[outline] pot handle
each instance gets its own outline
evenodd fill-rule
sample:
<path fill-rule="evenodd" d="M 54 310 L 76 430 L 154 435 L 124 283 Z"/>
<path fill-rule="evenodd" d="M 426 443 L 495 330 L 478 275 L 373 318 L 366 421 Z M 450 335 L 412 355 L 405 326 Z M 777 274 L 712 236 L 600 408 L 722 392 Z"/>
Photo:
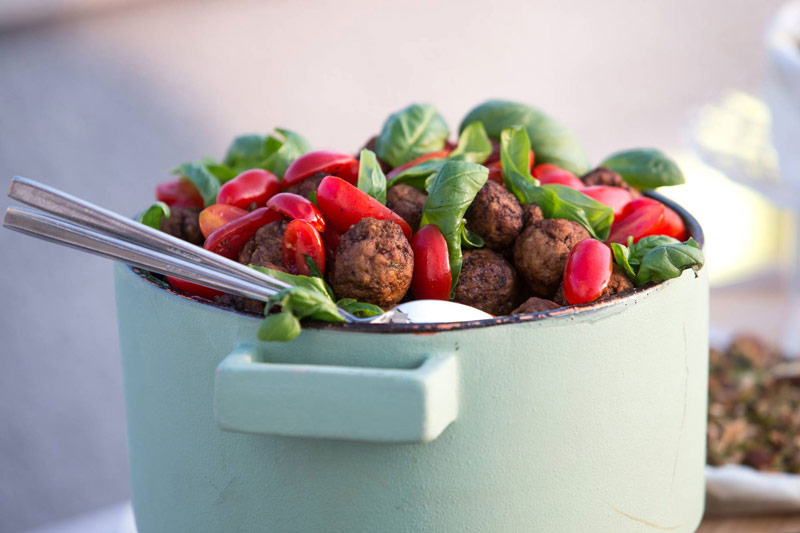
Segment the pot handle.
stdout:
<path fill-rule="evenodd" d="M 264 362 L 257 356 L 259 348 L 253 344 L 242 344 L 224 359 L 216 369 L 214 408 L 216 421 L 220 428 L 227 431 L 312 438 L 327 438 L 379 442 L 428 442 L 436 439 L 458 415 L 458 376 L 457 359 L 451 354 L 430 354 L 418 368 L 373 368 Z"/>

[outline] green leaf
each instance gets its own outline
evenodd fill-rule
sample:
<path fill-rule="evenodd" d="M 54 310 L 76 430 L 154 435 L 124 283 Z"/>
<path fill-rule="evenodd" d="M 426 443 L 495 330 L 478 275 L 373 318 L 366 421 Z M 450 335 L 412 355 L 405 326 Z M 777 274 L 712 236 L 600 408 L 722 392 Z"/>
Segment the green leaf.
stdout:
<path fill-rule="evenodd" d="M 466 221 L 462 219 L 461 232 L 462 246 L 468 248 L 476 249 L 477 248 L 482 248 L 485 244 L 484 239 L 479 235 L 469 230 L 466 226 Z"/>
<path fill-rule="evenodd" d="M 310 318 L 316 320 L 331 322 L 341 322 L 345 320 L 339 313 L 337 306 L 328 293 L 304 287 L 295 286 L 284 289 L 277 293 L 271 303 L 279 305 L 285 310 L 292 312 L 299 319 Z"/>
<path fill-rule="evenodd" d="M 407 169 L 392 177 L 386 186 L 391 187 L 403 183 L 423 191 L 427 191 L 426 183 L 430 177 L 435 176 L 441 169 L 447 161 L 446 159 L 432 159 L 423 162 L 413 167 Z"/>
<path fill-rule="evenodd" d="M 633 269 L 629 261 L 629 250 L 626 246 L 616 243 L 611 243 L 611 246 L 615 262 L 622 267 L 628 277 L 632 282 L 636 283 L 636 273 Z"/>
<path fill-rule="evenodd" d="M 362 302 L 358 302 L 357 300 L 350 298 L 345 298 L 338 301 L 337 305 L 343 309 L 358 317 L 363 318 L 375 316 L 383 314 L 383 309 L 373 304 Z"/>
<path fill-rule="evenodd" d="M 307 198 L 308 200 L 318 207 L 317 200 L 317 195 L 315 190 L 313 190 L 308 194 Z"/>
<path fill-rule="evenodd" d="M 282 177 L 286 169 L 296 158 L 312 150 L 310 144 L 301 136 L 289 130 L 276 128 L 276 132 L 283 138 L 272 134 L 265 136 L 254 134 L 243 135 L 236 137 L 227 151 L 223 161 L 224 165 L 229 168 L 229 173 L 233 173 L 233 177 L 246 170 L 254 168 L 262 168 Z M 220 170 L 216 172 L 225 172 Z"/>
<path fill-rule="evenodd" d="M 291 163 L 302 155 L 311 151 L 311 145 L 301 136 L 289 130 L 276 128 L 276 131 L 281 134 L 284 138 L 282 145 L 273 152 L 268 154 L 264 160 L 258 164 L 258 168 L 262 168 L 267 170 L 282 178 L 286 170 Z M 267 153 L 268 144 L 265 140 L 265 153 Z M 274 136 L 268 139 L 275 140 Z"/>
<path fill-rule="evenodd" d="M 256 168 L 265 158 L 265 140 L 264 136 L 256 134 L 238 135 L 229 147 L 223 160 L 224 165 L 232 169 L 237 174 L 247 169 Z"/>
<path fill-rule="evenodd" d="M 661 245 L 650 250 L 642 259 L 637 275 L 637 284 L 641 285 L 648 282 L 670 279 L 679 277 L 683 271 L 690 268 L 696 271 L 704 266 L 704 256 L 698 244 L 691 238 L 685 242 Z"/>
<path fill-rule="evenodd" d="M 273 314 L 266 316 L 259 328 L 257 333 L 259 340 L 267 342 L 287 342 L 292 340 L 298 336 L 301 331 L 301 327 L 300 322 L 294 314 L 288 311 L 281 311 L 283 312 Z"/>
<path fill-rule="evenodd" d="M 462 121 L 460 130 L 477 121 L 483 124 L 489 137 L 499 140 L 503 130 L 514 125 L 522 125 L 526 129 L 538 163 L 551 163 L 570 171 L 577 175 L 582 175 L 590 170 L 590 164 L 587 156 L 575 137 L 559 122 L 533 107 L 518 103 L 498 100 L 490 100 L 472 109 Z"/>
<path fill-rule="evenodd" d="M 431 183 L 428 196 L 423 209 L 420 227 L 430 224 L 436 225 L 442 233 L 447 243 L 452 276 L 452 288 L 456 286 L 462 265 L 461 241 L 462 237 L 462 227 L 464 215 L 478 192 L 488 179 L 488 169 L 480 165 L 461 161 L 448 161 L 441 168 Z"/>
<path fill-rule="evenodd" d="M 512 126 L 504 130 L 501 134 L 501 164 L 503 171 L 503 176 L 507 189 L 515 195 L 519 201 L 526 204 L 531 203 L 531 199 L 535 193 L 535 189 L 541 183 L 531 175 L 529 165 L 529 153 L 531 148 L 528 134 L 525 128 L 521 126 Z"/>
<path fill-rule="evenodd" d="M 221 184 L 225 183 L 236 177 L 239 174 L 233 169 L 223 164 L 216 162 L 214 159 L 206 157 L 201 162 L 211 174 L 217 177 Z"/>
<path fill-rule="evenodd" d="M 220 182 L 215 175 L 209 172 L 207 168 L 201 163 L 183 163 L 177 169 L 179 174 L 193 183 L 203 197 L 205 205 L 209 206 L 215 203 L 220 187 Z"/>
<path fill-rule="evenodd" d="M 488 136 L 482 123 L 478 122 L 474 122 L 465 127 L 460 135 L 457 147 L 452 151 L 448 157 L 450 159 L 461 160 L 473 163 L 483 164 L 492 152 L 492 146 Z"/>
<path fill-rule="evenodd" d="M 449 133 L 449 128 L 441 115 L 430 104 L 412 104 L 388 117 L 376 142 L 376 151 L 379 158 L 395 167 L 399 166 L 415 158 L 425 154 L 443 149 Z"/>
<path fill-rule="evenodd" d="M 322 280 L 327 293 L 332 300 L 335 300 L 335 295 L 333 290 L 331 286 L 325 281 L 324 276 L 317 265 L 314 259 L 310 255 L 303 254 L 304 259 L 312 277 L 318 278 Z"/>
<path fill-rule="evenodd" d="M 322 279 L 318 277 L 314 277 L 299 275 L 293 275 L 288 273 L 251 264 L 249 267 L 293 286 L 301 287 L 327 294 L 327 290 Z"/>
<path fill-rule="evenodd" d="M 660 151 L 653 149 L 635 149 L 616 153 L 608 157 L 601 165 L 616 172 L 630 185 L 640 190 L 654 189 L 658 187 L 676 185 L 685 183 L 685 177 L 677 164 Z"/>
<path fill-rule="evenodd" d="M 170 209 L 168 205 L 159 201 L 154 203 L 150 206 L 138 216 L 137 221 L 152 228 L 159 230 L 163 219 L 170 217 Z"/>
<path fill-rule="evenodd" d="M 675 244 L 680 243 L 680 241 L 672 237 L 665 235 L 654 235 L 642 238 L 635 244 L 629 244 L 630 254 L 630 259 L 631 264 L 637 265 L 641 264 L 641 261 L 648 252 L 657 247 L 662 245 Z M 633 241 L 631 237 L 629 241 Z"/>
<path fill-rule="evenodd" d="M 386 198 L 387 180 L 377 160 L 375 153 L 367 149 L 363 149 L 360 154 L 358 179 L 357 184 L 358 188 L 384 205 L 386 202 Z"/>

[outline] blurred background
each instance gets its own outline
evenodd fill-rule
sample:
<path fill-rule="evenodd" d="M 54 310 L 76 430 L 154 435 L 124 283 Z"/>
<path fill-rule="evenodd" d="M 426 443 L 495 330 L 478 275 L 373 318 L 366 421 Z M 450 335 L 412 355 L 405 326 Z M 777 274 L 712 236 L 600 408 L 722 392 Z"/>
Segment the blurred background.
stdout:
<path fill-rule="evenodd" d="M 134 214 L 152 201 L 154 188 L 176 164 L 206 156 L 221 157 L 233 135 L 284 126 L 303 134 L 315 147 L 355 152 L 389 114 L 415 100 L 433 103 L 455 128 L 471 106 L 495 96 L 537 105 L 572 128 L 595 162 L 618 149 L 657 146 L 679 160 L 689 184 L 665 192 L 694 212 L 706 229 L 708 269 L 712 278 L 712 323 L 716 331 L 751 330 L 791 352 L 798 350 L 799 317 L 790 297 L 797 236 L 791 196 L 785 190 L 770 141 L 770 113 L 763 100 L 768 68 L 763 35 L 782 0 L 674 0 L 670 2 L 563 0 L 514 0 L 445 2 L 289 1 L 2 0 L 0 8 L 0 182 L 16 174 L 34 178 L 121 213 Z M 129 499 L 123 400 L 110 263 L 0 229 L 0 291 L 3 300 L 0 339 L 0 531 L 22 531 Z"/>

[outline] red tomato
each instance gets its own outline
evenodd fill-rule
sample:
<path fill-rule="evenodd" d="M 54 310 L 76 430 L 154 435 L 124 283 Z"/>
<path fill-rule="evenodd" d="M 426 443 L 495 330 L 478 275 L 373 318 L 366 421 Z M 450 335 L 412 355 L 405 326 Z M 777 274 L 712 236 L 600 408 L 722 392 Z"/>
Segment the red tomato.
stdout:
<path fill-rule="evenodd" d="M 658 234 L 663 226 L 665 211 L 665 206 L 657 201 L 646 197 L 642 197 L 629 202 L 623 209 L 619 218 L 612 224 L 608 242 L 627 244 L 628 237 L 632 235 L 634 243 L 646 236 Z"/>
<path fill-rule="evenodd" d="M 283 190 L 317 173 L 321 172 L 339 177 L 355 185 L 358 179 L 359 161 L 350 155 L 329 151 L 317 151 L 303 155 L 290 164 L 283 177 L 282 186 Z"/>
<path fill-rule="evenodd" d="M 484 163 L 485 167 L 494 162 L 500 161 L 500 145 L 499 141 L 494 139 L 490 139 L 490 143 L 492 147 L 490 154 Z"/>
<path fill-rule="evenodd" d="M 681 241 L 685 241 L 687 238 L 687 232 L 683 221 L 679 215 L 673 210 L 666 206 L 664 206 L 665 210 L 663 224 L 659 233 L 673 237 Z"/>
<path fill-rule="evenodd" d="M 173 288 L 200 297 L 211 300 L 216 296 L 221 296 L 224 292 L 211 288 L 207 287 L 177 278 L 167 276 L 166 279 Z"/>
<path fill-rule="evenodd" d="M 219 228 L 209 235 L 204 244 L 204 248 L 225 257 L 235 260 L 244 244 L 255 234 L 258 229 L 267 224 L 282 219 L 281 214 L 269 208 L 261 207 Z"/>
<path fill-rule="evenodd" d="M 381 220 L 386 220 L 394 222 L 400 226 L 407 239 L 411 239 L 412 232 L 408 223 L 387 207 L 354 186 L 339 178 L 332 176 L 327 176 L 322 181 L 317 190 L 317 203 L 325 218 L 327 223 L 334 226 L 338 230 L 343 233 L 363 218 L 369 217 Z"/>
<path fill-rule="evenodd" d="M 451 150 L 434 151 L 420 156 L 395 168 L 386 175 L 387 179 L 390 179 L 405 170 L 413 167 L 421 163 L 431 159 L 444 158 L 450 154 Z"/>
<path fill-rule="evenodd" d="M 217 203 L 232 205 L 244 209 L 248 209 L 252 206 L 263 207 L 269 199 L 281 190 L 281 185 L 278 177 L 266 170 L 260 169 L 251 169 L 245 171 L 226 183 L 221 187 L 217 197 Z"/>
<path fill-rule="evenodd" d="M 593 301 L 600 297 L 608 285 L 612 274 L 612 253 L 610 247 L 599 241 L 591 238 L 580 242 L 572 248 L 566 262 L 563 282 L 564 294 L 565 299 L 571 304 L 579 304 Z"/>
<path fill-rule="evenodd" d="M 552 164 L 545 163 L 535 166 L 532 172 L 533 176 L 540 181 L 542 185 L 549 184 L 559 184 L 578 189 L 585 187 L 584 183 L 572 173 L 557 166 Z"/>
<path fill-rule="evenodd" d="M 628 190 L 618 187 L 599 185 L 580 188 L 579 191 L 603 204 L 610 207 L 614 210 L 615 219 L 620 216 L 624 207 L 634 199 Z"/>
<path fill-rule="evenodd" d="M 247 214 L 246 210 L 231 205 L 223 204 L 215 204 L 204 209 L 199 216 L 199 224 L 202 233 L 206 238 L 217 229 L 222 226 Z"/>
<path fill-rule="evenodd" d="M 325 273 L 325 249 L 319 232 L 308 221 L 297 219 L 289 223 L 283 235 L 282 252 L 283 266 L 292 274 L 311 275 L 304 256 L 308 256 L 312 258 L 321 272 Z"/>
<path fill-rule="evenodd" d="M 325 220 L 317 207 L 309 200 L 299 195 L 291 193 L 279 193 L 271 198 L 267 203 L 268 207 L 290 218 L 304 220 L 310 223 L 318 232 L 325 232 Z"/>
<path fill-rule="evenodd" d="M 198 189 L 188 180 L 181 178 L 179 179 L 162 183 L 156 186 L 156 199 L 166 204 L 171 207 L 189 207 L 198 209 L 202 209 L 206 206 L 204 200 Z"/>
<path fill-rule="evenodd" d="M 332 259 L 335 255 L 336 249 L 337 249 L 341 239 L 342 233 L 330 224 L 327 224 L 326 230 L 322 235 L 324 245 L 328 256 Z"/>
<path fill-rule="evenodd" d="M 414 254 L 414 267 L 411 288 L 412 292 L 417 299 L 428 299 L 449 300 L 450 296 L 452 279 L 447 244 L 439 228 L 434 225 L 426 225 L 413 236 L 411 243 Z"/>

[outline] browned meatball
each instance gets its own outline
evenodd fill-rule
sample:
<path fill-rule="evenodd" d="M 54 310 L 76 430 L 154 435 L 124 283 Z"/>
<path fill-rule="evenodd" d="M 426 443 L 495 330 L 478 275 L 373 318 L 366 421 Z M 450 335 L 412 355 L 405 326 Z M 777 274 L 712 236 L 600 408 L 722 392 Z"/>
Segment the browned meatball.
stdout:
<path fill-rule="evenodd" d="M 288 224 L 286 220 L 279 220 L 265 225 L 260 228 L 253 237 L 246 242 L 239 254 L 238 259 L 239 262 L 246 265 L 251 264 L 281 270 L 283 269 L 277 265 L 282 265 L 282 241 L 284 232 Z"/>
<path fill-rule="evenodd" d="M 404 184 L 400 184 L 390 187 L 387 191 L 387 199 L 386 206 L 401 217 L 411 226 L 412 230 L 417 230 L 421 219 L 423 207 L 428 196 L 423 192 L 411 186 Z"/>
<path fill-rule="evenodd" d="M 629 279 L 621 267 L 614 263 L 611 277 L 608 285 L 602 294 L 596 301 L 602 300 L 623 292 L 634 288 L 633 284 Z M 559 286 L 553 300 L 563 306 L 571 305 L 565 300 L 563 289 L 563 281 Z"/>
<path fill-rule="evenodd" d="M 536 224 L 525 228 L 515 242 L 513 253 L 514 262 L 522 277 L 527 283 L 535 295 L 545 298 L 552 298 L 562 280 L 563 273 L 568 255 L 573 246 L 579 242 L 590 237 L 587 231 L 581 226 L 575 222 L 563 219 L 545 219 Z"/>
<path fill-rule="evenodd" d="M 184 207 L 172 207 L 168 218 L 162 219 L 160 230 L 164 232 L 186 241 L 199 246 L 203 245 L 205 239 L 200 229 L 199 222 L 199 218 L 200 210 L 194 208 Z"/>
<path fill-rule="evenodd" d="M 641 193 L 626 182 L 623 179 L 619 174 L 605 167 L 599 167 L 584 175 L 580 178 L 586 186 L 603 185 L 623 188 L 629 191 L 634 198 L 641 196 Z"/>
<path fill-rule="evenodd" d="M 289 186 L 283 192 L 287 192 L 297 194 L 304 198 L 308 198 L 309 194 L 316 191 L 320 183 L 328 174 L 324 172 L 318 172 L 300 181 Z"/>
<path fill-rule="evenodd" d="M 454 294 L 454 301 L 477 308 L 496 316 L 507 314 L 514 308 L 518 285 L 517 275 L 514 267 L 499 254 L 489 249 L 479 249 L 464 251 L 462 268 Z"/>
<path fill-rule="evenodd" d="M 540 207 L 534 203 L 524 205 L 523 210 L 523 228 L 537 223 L 544 219 L 542 211 Z"/>
<path fill-rule="evenodd" d="M 360 301 L 374 304 L 384 308 L 389 308 L 399 303 L 410 287 L 413 270 L 413 251 L 401 228 L 393 222 L 364 218 L 352 227 L 343 235 L 337 248 L 330 276 L 334 291 L 339 298 L 354 298 Z"/>
<path fill-rule="evenodd" d="M 480 189 L 465 215 L 468 228 L 479 235 L 484 239 L 486 247 L 495 250 L 502 250 L 509 247 L 523 228 L 523 209 L 513 194 L 500 184 L 493 181 L 487 181 L 485 185 Z"/>
<path fill-rule="evenodd" d="M 510 313 L 513 315 L 534 313 L 556 309 L 562 306 L 551 300 L 535 297 L 531 297 Z"/>

